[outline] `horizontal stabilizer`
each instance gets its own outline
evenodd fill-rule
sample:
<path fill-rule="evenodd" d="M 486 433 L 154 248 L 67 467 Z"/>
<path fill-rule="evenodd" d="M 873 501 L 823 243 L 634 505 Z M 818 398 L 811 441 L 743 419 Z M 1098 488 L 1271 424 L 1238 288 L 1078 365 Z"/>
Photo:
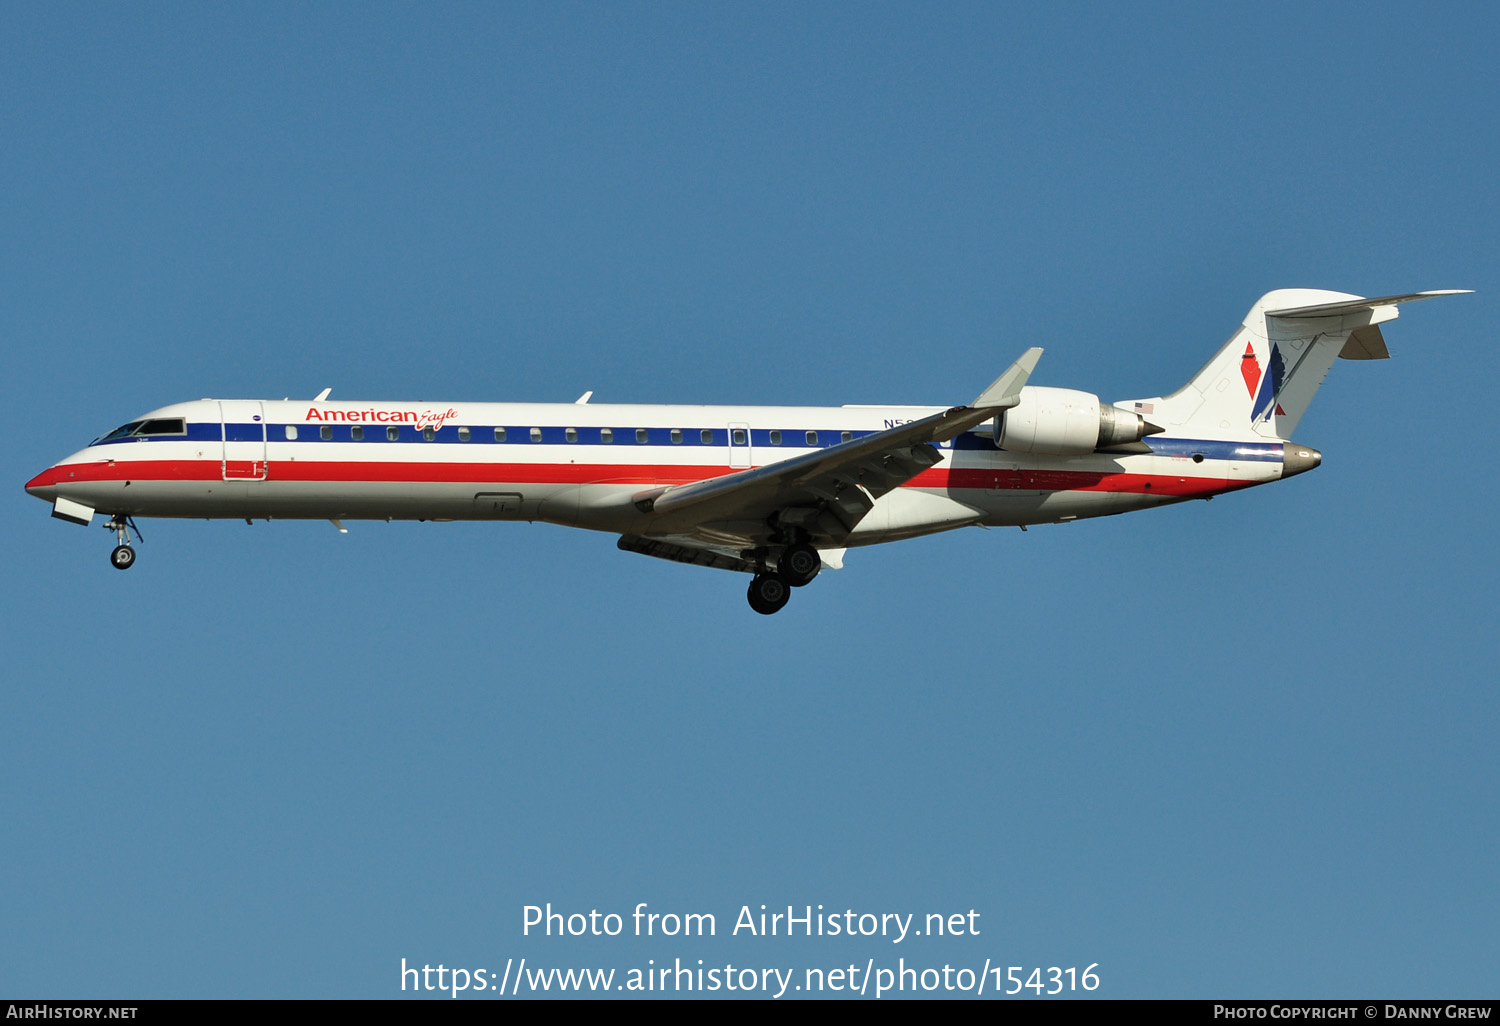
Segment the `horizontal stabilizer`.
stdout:
<path fill-rule="evenodd" d="M 1359 312 L 1383 306 L 1392 306 L 1402 303 L 1443 296 L 1472 293 L 1472 290 L 1435 290 L 1416 293 L 1382 297 L 1358 299 L 1287 309 L 1266 311 L 1265 317 L 1290 318 L 1316 318 L 1340 316 Z"/>

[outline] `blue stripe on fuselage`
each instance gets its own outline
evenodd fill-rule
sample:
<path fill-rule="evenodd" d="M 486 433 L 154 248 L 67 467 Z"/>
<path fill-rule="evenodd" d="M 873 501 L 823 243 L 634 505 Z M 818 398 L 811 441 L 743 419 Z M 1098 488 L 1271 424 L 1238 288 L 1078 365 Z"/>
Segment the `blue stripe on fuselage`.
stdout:
<path fill-rule="evenodd" d="M 647 427 L 647 442 L 637 442 L 635 427 L 613 427 L 614 442 L 604 443 L 600 427 L 575 427 L 576 442 L 567 441 L 567 426 L 542 426 L 540 442 L 533 442 L 531 425 L 507 425 L 505 442 L 496 443 L 494 426 L 470 426 L 470 441 L 460 440 L 457 426 L 448 425 L 435 429 L 433 440 L 424 439 L 422 429 L 414 425 L 364 424 L 362 443 L 389 443 L 387 428 L 396 427 L 398 442 L 458 444 L 638 445 L 728 448 L 729 430 L 681 427 L 681 442 L 672 442 L 672 428 Z M 120 438 L 96 441 L 93 446 L 156 441 L 227 441 L 283 443 L 353 442 L 353 424 L 282 424 L 189 422 L 186 434 Z M 1245 462 L 1280 462 L 1283 457 L 1281 442 L 1225 441 L 1154 436 L 1144 440 L 1154 455 Z M 807 443 L 805 429 L 780 429 L 781 445 L 771 443 L 772 429 L 753 429 L 749 432 L 751 445 L 758 448 L 827 448 L 841 443 L 843 431 L 819 429 L 816 445 Z M 968 431 L 953 440 L 951 448 L 964 451 L 1001 451 L 990 436 Z M 870 430 L 848 431 L 854 440 L 878 433 Z M 287 426 L 297 427 L 297 439 L 285 438 Z M 712 442 L 704 442 L 700 433 L 711 429 Z M 321 429 L 330 428 L 331 439 L 322 438 Z"/>
<path fill-rule="evenodd" d="M 1154 455 L 1174 457 L 1189 457 L 1200 455 L 1205 459 L 1245 462 L 1281 462 L 1283 457 L 1281 442 L 1227 441 L 1152 436 L 1145 439 L 1145 443 Z M 990 435 L 969 432 L 954 440 L 954 449 L 974 451 L 1002 451 Z"/>
<path fill-rule="evenodd" d="M 1242 462 L 1281 462 L 1283 458 L 1283 444 L 1278 442 L 1224 441 L 1170 438 L 1155 436 L 1144 440 L 1154 454 L 1164 456 L 1188 457 L 1200 455 L 1207 459 Z"/>

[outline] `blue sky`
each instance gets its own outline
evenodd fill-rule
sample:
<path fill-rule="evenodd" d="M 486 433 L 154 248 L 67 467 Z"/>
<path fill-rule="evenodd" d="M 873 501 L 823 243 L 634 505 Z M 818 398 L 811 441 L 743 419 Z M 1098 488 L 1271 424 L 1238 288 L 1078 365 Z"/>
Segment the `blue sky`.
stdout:
<path fill-rule="evenodd" d="M 1102 996 L 1492 995 L 1498 943 L 1495 483 L 1480 450 L 1495 433 L 1496 28 L 1493 6 L 1211 5 L 31 5 L 0 8 L 0 318 L 11 420 L 0 626 L 6 668 L 0 750 L 0 992 L 10 996 L 399 997 L 399 964 L 645 968 L 647 960 L 744 966 L 1099 966 Z M 1026 532 L 974 530 L 855 552 L 771 619 L 747 610 L 742 577 L 618 553 L 611 537 L 538 525 L 257 523 L 148 521 L 134 570 L 108 568 L 109 537 L 55 521 L 21 487 L 31 475 L 137 413 L 196 396 L 572 401 L 807 404 L 964 402 L 1032 344 L 1048 349 L 1033 380 L 1122 398 L 1174 389 L 1222 342 L 1262 292 L 1299 285 L 1376 295 L 1437 287 L 1479 292 L 1411 307 L 1386 332 L 1395 360 L 1336 366 L 1298 434 L 1326 456 L 1316 474 L 1207 503 Z M 979 911 L 979 937 L 872 939 L 727 936 L 741 905 L 907 913 Z M 561 910 L 713 912 L 714 939 L 522 937 L 522 906 L 550 902 Z"/>

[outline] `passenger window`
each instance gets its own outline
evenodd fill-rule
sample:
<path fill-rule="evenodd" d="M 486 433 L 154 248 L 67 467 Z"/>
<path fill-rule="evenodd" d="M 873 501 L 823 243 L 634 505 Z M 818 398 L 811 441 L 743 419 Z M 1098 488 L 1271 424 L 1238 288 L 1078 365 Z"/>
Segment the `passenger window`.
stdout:
<path fill-rule="evenodd" d="M 578 440 L 578 432 L 576 428 L 570 427 L 565 429 L 565 438 L 568 443 L 576 443 Z"/>
<path fill-rule="evenodd" d="M 701 442 L 705 445 L 714 445 L 714 432 L 710 429 L 703 429 L 700 434 Z"/>
<path fill-rule="evenodd" d="M 470 427 L 462 426 L 458 428 L 458 437 L 461 442 L 468 442 L 471 438 L 471 432 Z"/>
<path fill-rule="evenodd" d="M 543 435 L 542 430 L 538 427 L 532 427 L 530 430 L 530 438 L 533 443 L 538 443 L 542 441 Z"/>
<path fill-rule="evenodd" d="M 603 428 L 601 431 L 601 442 L 605 444 L 611 444 L 613 441 L 613 432 L 611 428 Z"/>
<path fill-rule="evenodd" d="M 818 445 L 818 433 L 815 431 L 807 431 L 805 436 L 807 445 L 812 446 Z"/>
<path fill-rule="evenodd" d="M 782 444 L 782 433 L 778 430 L 773 430 L 769 432 L 770 444 L 778 446 Z"/>
<path fill-rule="evenodd" d="M 847 443 L 852 440 L 852 433 L 849 431 L 843 431 L 841 434 L 841 442 Z"/>
<path fill-rule="evenodd" d="M 681 444 L 683 440 L 683 432 L 679 429 L 671 429 L 670 435 L 672 444 Z"/>
<path fill-rule="evenodd" d="M 496 427 L 494 430 L 494 437 L 496 442 L 500 442 L 502 443 L 506 441 L 506 428 L 502 427 Z"/>
<path fill-rule="evenodd" d="M 431 441 L 435 439 L 436 430 L 430 426 L 422 428 L 422 436 L 425 441 Z"/>
<path fill-rule="evenodd" d="M 395 426 L 388 426 L 386 430 L 387 439 L 390 441 L 397 441 L 399 438 L 399 428 Z"/>
<path fill-rule="evenodd" d="M 332 440 L 333 435 L 331 426 L 327 425 L 320 426 L 320 436 L 322 440 Z"/>
<path fill-rule="evenodd" d="M 287 440 L 295 440 L 298 435 L 297 429 L 295 425 L 285 425 L 285 436 Z"/>
<path fill-rule="evenodd" d="M 743 446 L 747 444 L 747 437 L 744 429 L 735 428 L 732 432 L 732 444 L 738 446 Z"/>
<path fill-rule="evenodd" d="M 352 440 L 357 441 L 363 440 L 363 427 L 359 425 L 356 425 L 351 428 L 351 434 Z"/>
<path fill-rule="evenodd" d="M 640 428 L 635 431 L 636 440 L 638 444 L 646 444 L 648 441 L 648 429 Z"/>

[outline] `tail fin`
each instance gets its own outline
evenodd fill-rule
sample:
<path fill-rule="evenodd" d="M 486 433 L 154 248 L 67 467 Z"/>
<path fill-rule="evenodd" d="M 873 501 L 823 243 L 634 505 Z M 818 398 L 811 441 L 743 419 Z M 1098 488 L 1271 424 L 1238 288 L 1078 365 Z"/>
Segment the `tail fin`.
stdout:
<path fill-rule="evenodd" d="M 1244 437 L 1247 431 L 1270 438 L 1290 438 L 1336 358 L 1380 360 L 1389 356 L 1378 325 L 1398 317 L 1397 304 L 1467 291 L 1445 290 L 1367 299 L 1334 291 L 1282 288 L 1260 298 L 1225 345 L 1187 384 L 1167 397 L 1116 404 L 1140 413 L 1171 431 L 1187 432 L 1199 437 Z"/>

